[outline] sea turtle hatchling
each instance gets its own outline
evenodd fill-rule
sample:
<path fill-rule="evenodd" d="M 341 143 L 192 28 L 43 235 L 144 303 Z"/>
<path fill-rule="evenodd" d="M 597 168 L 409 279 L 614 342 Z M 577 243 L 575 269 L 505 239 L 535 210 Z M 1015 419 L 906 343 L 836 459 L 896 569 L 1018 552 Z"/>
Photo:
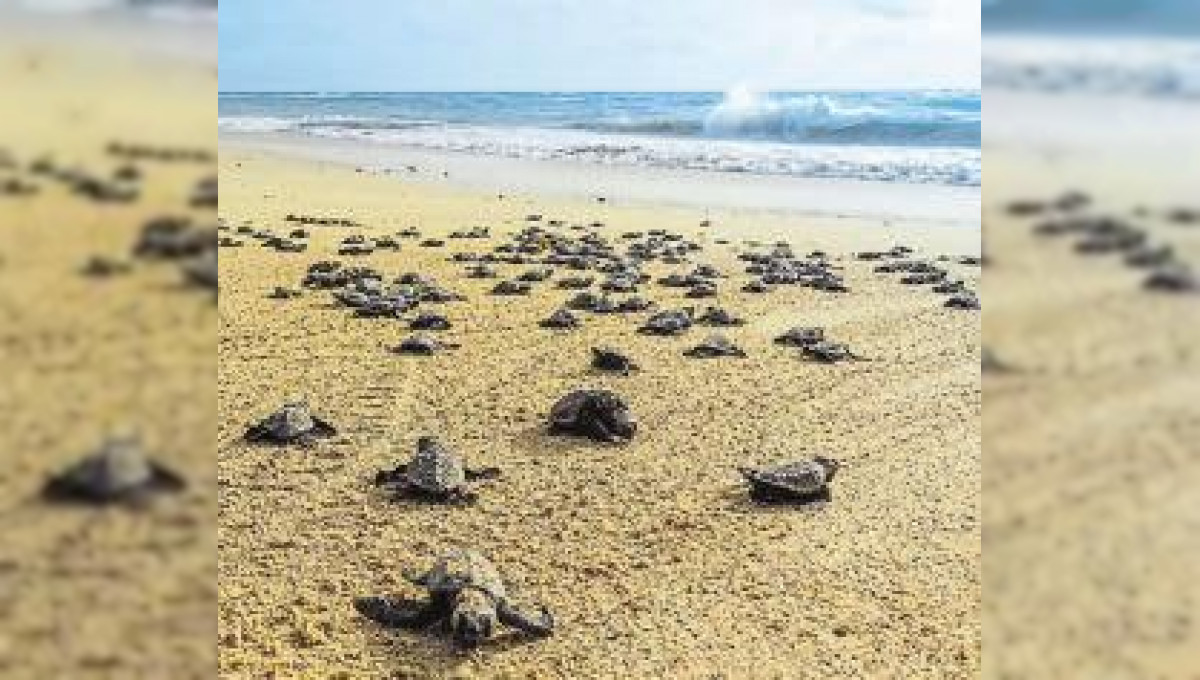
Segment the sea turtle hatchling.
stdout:
<path fill-rule="evenodd" d="M 694 310 L 690 307 L 682 310 L 670 310 L 659 312 L 651 316 L 639 329 L 639 333 L 664 336 L 680 335 L 692 326 Z"/>
<path fill-rule="evenodd" d="M 444 315 L 429 313 L 423 313 L 414 318 L 409 325 L 410 329 L 416 331 L 441 331 L 448 330 L 452 327 L 452 323 Z"/>
<path fill-rule="evenodd" d="M 290 399 L 277 410 L 258 423 L 248 428 L 244 436 L 245 440 L 252 443 L 285 445 L 290 444 L 298 444 L 310 447 L 319 438 L 327 438 L 337 435 L 337 429 L 327 422 L 312 414 L 306 402 L 298 399 Z"/>
<path fill-rule="evenodd" d="M 829 486 L 840 465 L 836 460 L 819 456 L 814 459 L 778 464 L 758 468 L 738 467 L 739 471 L 750 486 L 750 496 L 755 502 L 804 504 L 829 502 L 831 498 Z"/>
<path fill-rule="evenodd" d="M 804 357 L 822 363 L 836 363 L 849 360 L 860 361 L 865 361 L 865 358 L 855 353 L 845 344 L 827 341 L 822 341 L 811 344 L 801 346 L 801 351 Z"/>
<path fill-rule="evenodd" d="M 437 623 L 448 630 L 455 643 L 464 648 L 474 648 L 490 638 L 500 623 L 538 637 L 544 637 L 553 634 L 554 618 L 543 605 L 537 618 L 521 612 L 511 603 L 504 581 L 494 563 L 474 550 L 452 549 L 442 554 L 430 570 L 422 574 L 404 572 L 405 578 L 426 590 L 428 597 L 423 603 L 405 598 L 372 596 L 354 598 L 354 607 L 361 615 L 377 623 L 391 628 L 426 629 Z"/>
<path fill-rule="evenodd" d="M 392 353 L 410 355 L 431 356 L 446 350 L 458 349 L 460 344 L 439 340 L 430 336 L 421 334 L 416 334 L 406 338 L 398 345 L 391 349 Z"/>
<path fill-rule="evenodd" d="M 637 429 L 637 423 L 625 400 L 615 393 L 605 390 L 582 389 L 570 392 L 558 400 L 551 409 L 549 416 L 549 431 L 553 434 L 564 434 L 587 437 L 597 442 L 618 443 L 632 439 Z"/>
<path fill-rule="evenodd" d="M 468 482 L 493 479 L 499 476 L 499 470 L 495 468 L 473 469 L 467 468 L 457 456 L 433 437 L 418 438 L 416 454 L 411 460 L 392 469 L 378 472 L 375 478 L 375 484 L 395 491 L 402 495 L 444 503 L 454 503 L 467 504 L 475 502 L 476 496 L 467 486 Z"/>
<path fill-rule="evenodd" d="M 548 317 L 539 322 L 540 327 L 544 328 L 565 330 L 579 328 L 581 325 L 579 318 L 568 309 L 558 309 Z"/>
<path fill-rule="evenodd" d="M 161 493 L 172 493 L 182 491 L 186 485 L 180 476 L 146 457 L 137 439 L 131 436 L 108 438 L 98 450 L 49 478 L 42 488 L 42 498 L 52 502 L 102 505 L 120 503 L 137 505 L 148 500 L 150 496 Z"/>
<path fill-rule="evenodd" d="M 773 340 L 777 344 L 794 347 L 805 347 L 824 342 L 825 338 L 825 332 L 823 328 L 819 327 L 806 327 L 794 326 Z"/>
<path fill-rule="evenodd" d="M 601 371 L 620 373 L 627 376 L 634 371 L 641 369 L 634 361 L 624 354 L 610 347 L 601 347 L 592 349 L 592 355 L 591 368 Z"/>
<path fill-rule="evenodd" d="M 705 358 L 734 357 L 743 358 L 747 356 L 746 352 L 734 344 L 726 337 L 719 335 L 712 335 L 696 346 L 684 351 L 684 355 L 693 358 Z"/>
<path fill-rule="evenodd" d="M 707 307 L 705 311 L 696 318 L 696 323 L 704 325 L 728 327 L 745 325 L 746 320 L 720 307 Z"/>

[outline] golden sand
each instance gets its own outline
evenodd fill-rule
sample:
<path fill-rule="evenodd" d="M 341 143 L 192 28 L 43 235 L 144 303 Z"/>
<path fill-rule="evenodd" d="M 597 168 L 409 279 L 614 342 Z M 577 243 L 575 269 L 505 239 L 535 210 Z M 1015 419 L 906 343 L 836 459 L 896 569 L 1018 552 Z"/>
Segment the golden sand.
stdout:
<path fill-rule="evenodd" d="M 39 196 L 0 198 L 0 453 L 5 468 L 0 474 L 0 676 L 7 678 L 206 678 L 214 676 L 215 474 L 213 469 L 216 314 L 210 295 L 183 286 L 176 265 L 136 265 L 132 274 L 101 280 L 83 277 L 78 270 L 94 254 L 127 259 L 143 221 L 158 214 L 194 214 L 185 203 L 194 181 L 215 171 L 213 164 L 144 164 L 144 198 L 135 204 L 96 206 L 45 180 Z M 23 166 L 43 155 L 105 175 L 121 163 L 103 152 L 110 140 L 213 149 L 213 75 L 211 71 L 140 62 L 125 52 L 73 48 L 29 35 L 15 41 L 7 33 L 0 51 L 0 142 Z M 188 491 L 142 511 L 50 507 L 38 501 L 38 489 L 47 476 L 92 450 L 113 430 L 137 432 L 153 456 L 188 479 Z M 0 169 L 0 177 L 30 177 L 23 171 Z"/>
<path fill-rule="evenodd" d="M 1002 208 L 1012 199 L 1051 198 L 1069 189 L 1085 190 L 1096 198 L 1095 212 L 1118 215 L 1144 229 L 1155 242 L 1174 246 L 1181 262 L 1200 263 L 1200 227 L 1171 224 L 1161 216 L 1165 208 L 1194 204 L 1195 155 L 1180 151 L 1190 162 L 1172 168 L 1172 177 L 1151 170 L 1163 162 L 1158 154 L 1116 153 L 1099 143 L 1093 152 L 1063 155 L 1013 149 L 988 149 L 985 219 L 988 256 L 986 346 L 1018 371 L 985 379 L 986 441 L 985 678 L 1195 678 L 1200 670 L 1200 590 L 1196 585 L 1199 464 L 1196 454 L 1200 434 L 1196 296 L 1152 294 L 1140 288 L 1145 273 L 1121 265 L 1119 256 L 1082 256 L 1072 251 L 1070 238 L 1050 239 L 1031 233 L 1036 220 L 1011 218 Z M 1151 209 L 1146 217 L 1133 216 L 1138 205 Z"/>
<path fill-rule="evenodd" d="M 746 212 L 715 213 L 712 228 L 699 229 L 700 211 L 489 195 L 356 173 L 352 169 L 224 149 L 221 164 L 224 220 L 287 234 L 287 213 L 351 217 L 364 228 L 316 228 L 305 254 L 279 254 L 253 242 L 221 251 L 219 434 L 220 665 L 225 677 L 729 677 L 975 677 L 980 669 L 980 315 L 941 307 L 942 297 L 871 273 L 871 265 L 845 257 L 854 250 L 907 243 L 926 255 L 979 253 L 978 232 Z M 736 274 L 716 301 L 751 321 L 726 333 L 749 352 L 747 360 L 691 360 L 681 352 L 705 336 L 703 328 L 675 340 L 637 335 L 633 318 L 586 316 L 584 330 L 563 334 L 536 327 L 569 294 L 542 283 L 529 299 L 487 296 L 493 282 L 465 280 L 448 254 L 497 244 L 451 240 L 446 248 L 381 252 L 354 260 L 394 276 L 410 271 L 431 275 L 470 301 L 437 307 L 456 324 L 446 335 L 463 348 L 435 357 L 396 357 L 383 349 L 407 334 L 401 322 L 357 319 L 331 305 L 328 293 L 310 291 L 290 302 L 265 297 L 276 285 L 298 286 L 308 263 L 335 257 L 337 242 L 350 233 L 382 236 L 415 225 L 428 237 L 483 224 L 502 234 L 518 230 L 529 212 L 585 224 L 601 219 L 606 236 L 660 227 L 694 236 L 707 246 L 699 258 Z M 458 653 L 436 635 L 383 631 L 358 617 L 350 603 L 354 596 L 394 592 L 418 596 L 399 574 L 402 566 L 423 567 L 446 547 L 473 546 L 494 560 L 525 603 L 545 602 L 558 618 L 555 636 L 539 642 L 508 634 L 473 654 Z M 371 487 L 374 472 L 411 456 L 418 435 L 437 435 L 473 464 L 501 467 L 502 479 L 481 488 L 477 507 L 452 508 L 391 502 Z M 742 239 L 786 236 L 800 254 L 821 247 L 837 257 L 854 292 L 843 296 L 792 287 L 759 297 L 736 292 L 745 278 L 734 258 Z M 818 452 L 844 460 L 831 505 L 820 511 L 751 506 L 733 466 L 806 457 Z M 627 397 L 642 426 L 632 445 L 609 447 L 546 436 L 544 415 L 557 397 L 580 385 L 607 387 Z M 313 449 L 252 448 L 240 440 L 244 427 L 297 393 L 342 431 Z M 819 325 L 873 361 L 831 366 L 806 362 L 770 339 L 793 325 Z M 590 346 L 609 343 L 628 351 L 644 368 L 630 377 L 601 376 L 587 370 Z M 652 285 L 643 291 L 665 308 L 686 304 L 676 290 Z M 950 266 L 975 288 L 978 268 Z"/>

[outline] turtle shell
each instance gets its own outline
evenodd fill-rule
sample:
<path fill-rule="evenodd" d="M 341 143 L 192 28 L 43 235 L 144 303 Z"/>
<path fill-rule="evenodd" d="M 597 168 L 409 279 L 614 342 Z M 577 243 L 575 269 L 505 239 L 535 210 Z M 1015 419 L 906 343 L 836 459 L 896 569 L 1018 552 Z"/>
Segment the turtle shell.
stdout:
<path fill-rule="evenodd" d="M 672 310 L 658 313 L 649 318 L 640 330 L 645 333 L 664 335 L 676 334 L 687 330 L 691 325 L 691 319 L 686 313 Z"/>
<path fill-rule="evenodd" d="M 148 460 L 134 439 L 110 439 L 97 451 L 51 478 L 43 488 L 43 496 L 53 500 L 67 500 L 103 503 L 137 497 L 154 491 L 178 491 L 183 489 L 184 483 L 177 475 Z"/>
<path fill-rule="evenodd" d="M 315 427 L 315 422 L 306 404 L 302 402 L 291 402 L 284 405 L 265 420 L 263 424 L 266 431 L 274 437 L 284 440 L 292 440 L 310 433 Z"/>
<path fill-rule="evenodd" d="M 738 357 L 745 357 L 746 353 L 723 336 L 714 335 L 707 338 L 703 343 L 685 351 L 686 356 L 697 358 Z"/>
<path fill-rule="evenodd" d="M 567 433 L 587 436 L 595 439 L 600 436 L 594 431 L 597 423 L 610 431 L 610 436 L 605 438 L 607 441 L 626 440 L 631 439 L 637 428 L 636 421 L 624 399 L 615 393 L 607 390 L 581 389 L 569 393 L 558 400 L 550 410 L 549 419 L 552 432 Z"/>
<path fill-rule="evenodd" d="M 801 346 L 801 350 L 806 357 L 825 363 L 836 363 L 840 361 L 851 360 L 858 358 L 845 344 L 825 341 L 821 341 L 810 345 Z"/>
<path fill-rule="evenodd" d="M 621 398 L 615 393 L 605 390 L 576 390 L 564 396 L 551 408 L 550 417 L 552 424 L 569 427 L 575 424 L 584 409 L 600 405 L 609 402 L 623 405 Z"/>
<path fill-rule="evenodd" d="M 413 354 L 430 355 L 434 354 L 443 348 L 440 342 L 433 338 L 425 335 L 413 335 L 403 340 L 395 350 L 397 353 L 408 354 Z"/>
<path fill-rule="evenodd" d="M 802 347 L 817 344 L 823 342 L 825 338 L 824 329 L 819 327 L 793 327 L 781 335 L 775 338 L 775 343 L 785 345 Z"/>
<path fill-rule="evenodd" d="M 784 463 L 753 470 L 742 470 L 743 474 L 755 488 L 773 492 L 786 492 L 801 496 L 806 496 L 820 493 L 826 489 L 837 467 L 835 462 L 821 459 Z"/>
<path fill-rule="evenodd" d="M 477 588 L 486 592 L 496 599 L 503 599 L 507 594 L 501 575 L 491 561 L 476 551 L 465 549 L 451 549 L 441 555 L 425 577 L 426 586 L 431 593 L 446 594 L 455 594 L 468 587 Z"/>
<path fill-rule="evenodd" d="M 418 442 L 416 454 L 406 468 L 406 478 L 413 487 L 432 493 L 442 493 L 464 487 L 466 483 L 466 472 L 461 460 L 447 448 L 431 437 L 422 437 Z"/>
<path fill-rule="evenodd" d="M 638 368 L 631 359 L 625 355 L 614 349 L 606 347 L 592 348 L 592 367 L 599 370 L 612 371 L 620 371 L 627 372 Z"/>
<path fill-rule="evenodd" d="M 546 328 L 573 328 L 579 326 L 579 319 L 567 309 L 559 309 L 550 316 L 542 321 L 540 325 Z"/>
<path fill-rule="evenodd" d="M 246 438 L 251 441 L 265 441 L 284 443 L 299 441 L 311 437 L 324 437 L 336 435 L 336 431 L 332 426 L 314 417 L 305 402 L 297 400 L 287 402 L 275 412 L 247 431 Z"/>

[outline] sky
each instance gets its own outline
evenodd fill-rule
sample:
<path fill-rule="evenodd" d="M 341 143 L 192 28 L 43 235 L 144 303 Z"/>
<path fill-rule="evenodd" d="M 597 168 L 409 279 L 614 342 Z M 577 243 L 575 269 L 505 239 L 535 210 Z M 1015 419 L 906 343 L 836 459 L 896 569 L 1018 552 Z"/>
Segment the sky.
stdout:
<path fill-rule="evenodd" d="M 980 0 L 338 0 L 235 0 L 221 4 L 219 12 L 220 90 L 225 91 L 629 91 L 728 90 L 734 87 L 801 90 L 846 89 L 978 88 L 980 73 Z"/>

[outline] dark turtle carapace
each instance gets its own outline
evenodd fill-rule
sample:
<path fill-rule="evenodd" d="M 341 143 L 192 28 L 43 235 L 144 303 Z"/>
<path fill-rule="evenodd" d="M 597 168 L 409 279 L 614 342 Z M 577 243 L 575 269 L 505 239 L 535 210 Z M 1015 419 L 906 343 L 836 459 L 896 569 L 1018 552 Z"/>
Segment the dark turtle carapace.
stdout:
<path fill-rule="evenodd" d="M 137 440 L 130 436 L 106 440 L 98 450 L 49 478 L 41 490 L 44 499 L 55 502 L 92 504 L 97 505 L 120 503 L 140 503 L 157 494 L 182 491 L 186 484 L 176 473 L 147 458 Z"/>
<path fill-rule="evenodd" d="M 571 392 L 558 400 L 551 410 L 549 415 L 550 433 L 587 437 L 600 442 L 616 443 L 631 440 L 637 429 L 636 420 L 624 399 L 615 393 L 605 390 L 582 389 Z"/>
<path fill-rule="evenodd" d="M 460 503 L 467 504 L 475 502 L 476 496 L 468 487 L 469 482 L 496 478 L 500 474 L 497 468 L 472 469 L 465 466 L 460 458 L 433 437 L 422 437 L 418 440 L 416 454 L 411 460 L 392 469 L 378 472 L 375 478 L 375 484 L 395 491 L 401 496 L 442 503 Z"/>
<path fill-rule="evenodd" d="M 599 371 L 620 373 L 628 376 L 631 372 L 639 370 L 639 366 L 625 354 L 615 349 L 608 347 L 592 348 L 592 356 L 591 367 Z"/>
<path fill-rule="evenodd" d="M 244 436 L 247 441 L 252 443 L 284 445 L 290 444 L 313 445 L 316 439 L 332 437 L 337 434 L 336 428 L 322 419 L 312 414 L 307 404 L 301 400 L 290 400 L 277 410 L 258 423 L 248 428 Z"/>
<path fill-rule="evenodd" d="M 839 467 L 838 461 L 820 456 L 813 459 L 772 465 L 758 468 L 740 467 L 739 471 L 750 486 L 750 495 L 753 500 L 763 503 L 783 503 L 802 504 L 827 502 L 831 500 L 829 486 Z"/>

